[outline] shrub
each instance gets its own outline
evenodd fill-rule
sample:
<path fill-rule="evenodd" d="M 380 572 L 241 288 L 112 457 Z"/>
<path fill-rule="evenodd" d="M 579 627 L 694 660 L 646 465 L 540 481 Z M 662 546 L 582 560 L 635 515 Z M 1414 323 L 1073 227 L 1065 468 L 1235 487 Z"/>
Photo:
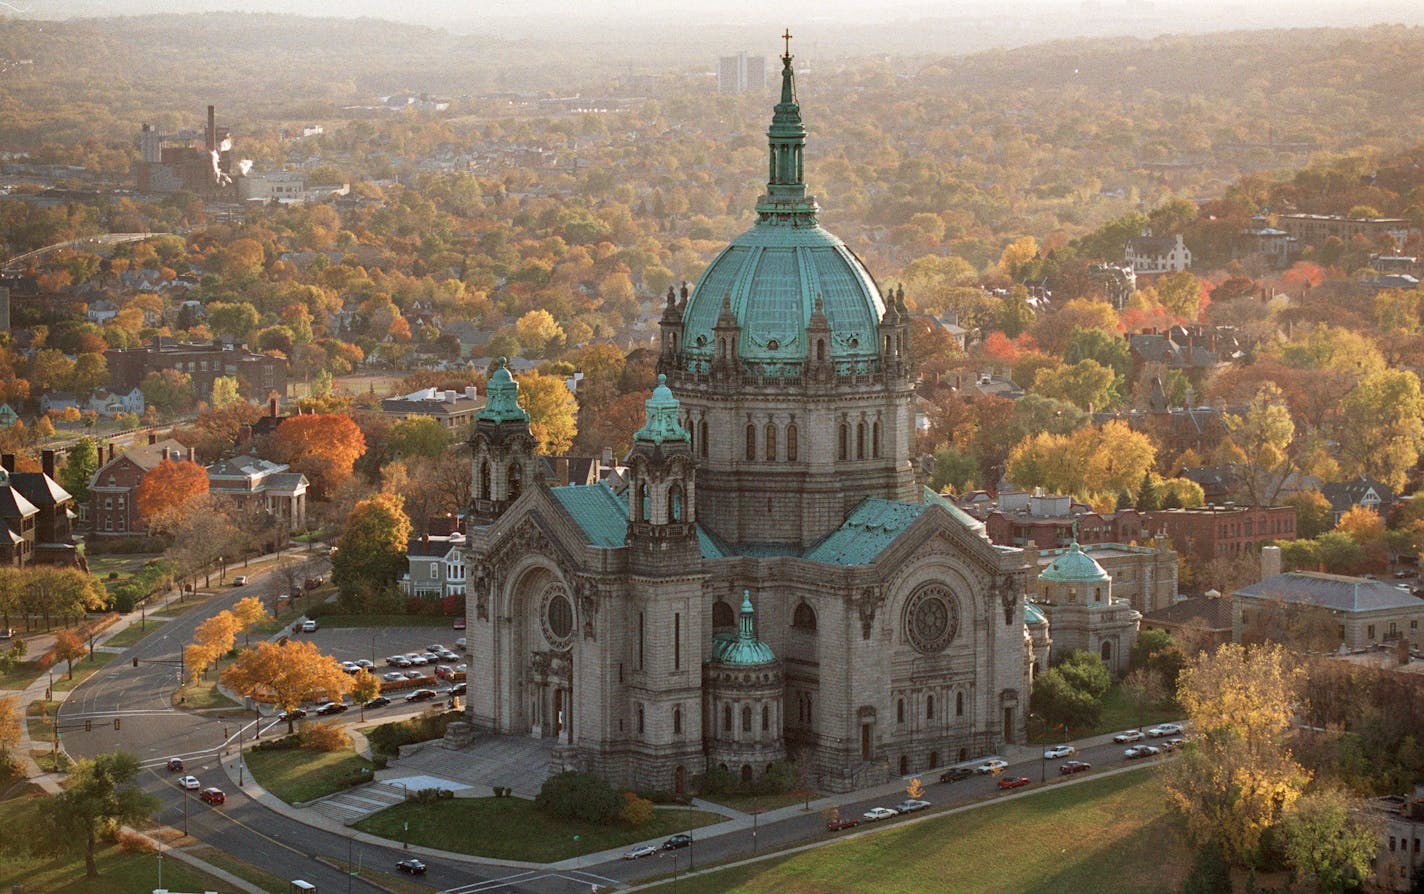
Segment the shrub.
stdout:
<path fill-rule="evenodd" d="M 157 849 L 154 841 L 144 835 L 125 829 L 119 828 L 115 835 L 115 840 L 118 845 L 125 853 L 136 854 L 151 854 L 156 853 Z"/>
<path fill-rule="evenodd" d="M 752 782 L 750 794 L 763 795 L 781 794 L 793 790 L 798 784 L 797 774 L 795 766 L 789 762 L 779 761 L 769 765 L 767 772 Z"/>
<path fill-rule="evenodd" d="M 735 791 L 738 785 L 738 778 L 730 771 L 719 767 L 717 768 L 709 768 L 701 781 L 700 789 L 702 793 L 712 795 L 727 794 Z"/>
<path fill-rule="evenodd" d="M 535 800 L 536 808 L 549 815 L 564 819 L 576 819 L 593 823 L 607 822 L 618 815 L 623 805 L 623 800 L 604 780 L 593 774 L 574 771 L 565 771 L 546 780 Z"/>
<path fill-rule="evenodd" d="M 300 734 L 293 734 L 274 739 L 261 741 L 251 746 L 252 750 L 290 750 L 300 748 L 302 744 Z"/>
<path fill-rule="evenodd" d="M 463 712 L 450 711 L 439 714 L 425 714 L 407 720 L 383 724 L 367 732 L 367 738 L 376 752 L 388 755 L 395 754 L 401 745 L 442 738 L 449 723 L 463 719 Z"/>
<path fill-rule="evenodd" d="M 638 796 L 633 792 L 624 792 L 625 801 L 619 816 L 628 826 L 639 827 L 645 825 L 653 819 L 655 811 L 655 807 L 652 801 Z"/>
<path fill-rule="evenodd" d="M 301 747 L 310 750 L 332 752 L 344 750 L 350 747 L 351 741 L 349 735 L 339 726 L 330 722 L 305 724 L 298 734 Z"/>

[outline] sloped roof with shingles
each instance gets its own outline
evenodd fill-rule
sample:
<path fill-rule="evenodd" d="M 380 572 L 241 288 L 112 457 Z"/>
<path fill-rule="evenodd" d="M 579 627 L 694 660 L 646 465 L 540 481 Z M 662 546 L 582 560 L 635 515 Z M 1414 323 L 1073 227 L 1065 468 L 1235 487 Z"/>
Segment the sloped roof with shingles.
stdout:
<path fill-rule="evenodd" d="M 868 565 L 930 507 L 926 504 L 913 504 L 869 498 L 860 503 L 843 524 L 805 554 L 806 560 L 839 565 Z"/>
<path fill-rule="evenodd" d="M 1420 607 L 1424 602 L 1410 593 L 1383 582 L 1362 578 L 1313 572 L 1287 572 L 1237 590 L 1235 594 L 1286 603 L 1314 605 L 1339 611 L 1358 612 L 1387 609 Z"/>
<path fill-rule="evenodd" d="M 591 485 L 575 485 L 551 488 L 550 491 L 579 526 L 592 544 L 604 548 L 616 548 L 624 546 L 626 541 L 628 520 L 626 502 L 603 482 Z"/>
<path fill-rule="evenodd" d="M 1143 623 L 1158 622 L 1172 624 L 1185 624 L 1195 620 L 1201 620 L 1208 629 L 1223 630 L 1232 628 L 1232 600 L 1221 598 L 1193 597 L 1143 615 Z"/>

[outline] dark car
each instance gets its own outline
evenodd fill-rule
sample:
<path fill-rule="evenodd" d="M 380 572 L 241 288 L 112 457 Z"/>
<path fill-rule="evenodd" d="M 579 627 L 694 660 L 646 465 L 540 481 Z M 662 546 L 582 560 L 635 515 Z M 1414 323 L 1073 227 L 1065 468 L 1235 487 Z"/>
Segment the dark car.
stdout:
<path fill-rule="evenodd" d="M 1028 777 L 1021 776 L 1019 777 L 1010 777 L 1000 778 L 997 784 L 1000 789 L 1011 789 L 1029 785 L 1031 781 Z"/>
<path fill-rule="evenodd" d="M 826 826 L 827 831 L 839 831 L 858 826 L 860 823 L 859 819 L 853 818 L 836 818 L 827 821 Z"/>
<path fill-rule="evenodd" d="M 453 695 L 462 695 L 467 693 L 467 682 L 462 681 L 455 684 L 451 687 L 450 692 Z"/>
<path fill-rule="evenodd" d="M 210 787 L 202 790 L 199 796 L 200 800 L 215 805 L 220 805 L 225 803 L 225 794 L 220 788 Z"/>
<path fill-rule="evenodd" d="M 307 716 L 307 711 L 301 708 L 297 708 L 290 711 L 284 711 L 278 714 L 278 719 L 283 721 L 297 719 L 301 719 Z"/>
<path fill-rule="evenodd" d="M 349 709 L 349 706 L 341 702 L 330 702 L 322 705 L 316 709 L 316 713 L 320 716 L 330 716 L 344 712 Z"/>
<path fill-rule="evenodd" d="M 410 858 L 399 861 L 395 866 L 399 871 L 413 875 L 424 875 L 427 870 L 427 866 L 422 861 L 413 858 Z"/>
<path fill-rule="evenodd" d="M 387 706 L 391 704 L 391 699 L 383 695 L 376 697 L 365 703 L 363 707 L 367 709 L 372 709 Z"/>
<path fill-rule="evenodd" d="M 662 843 L 662 850 L 674 850 L 686 847 L 690 847 L 692 843 L 692 835 L 681 833 L 672 836 Z"/>
<path fill-rule="evenodd" d="M 182 772 L 184 769 L 184 764 L 182 760 L 178 758 L 173 758 L 168 760 L 166 766 L 168 771 L 173 772 Z"/>
<path fill-rule="evenodd" d="M 417 702 L 431 700 L 437 697 L 436 691 L 431 689 L 418 689 L 405 696 L 406 702 Z"/>
<path fill-rule="evenodd" d="M 1059 772 L 1063 775 L 1069 775 L 1091 769 L 1091 764 L 1084 761 L 1073 760 L 1065 762 L 1059 766 Z"/>
<path fill-rule="evenodd" d="M 968 767 L 954 767 L 947 770 L 940 775 L 939 780 L 942 783 L 949 783 L 969 778 L 975 775 L 974 770 Z"/>

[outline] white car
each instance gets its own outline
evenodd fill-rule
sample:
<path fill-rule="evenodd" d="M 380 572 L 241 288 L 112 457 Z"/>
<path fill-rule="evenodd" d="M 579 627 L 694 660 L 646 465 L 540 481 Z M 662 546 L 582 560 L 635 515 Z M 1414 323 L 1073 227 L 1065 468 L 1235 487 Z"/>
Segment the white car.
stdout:
<path fill-rule="evenodd" d="M 632 849 L 624 854 L 622 859 L 629 860 L 634 860 L 650 856 L 657 854 L 659 850 L 656 846 L 650 845 L 643 845 Z"/>
<path fill-rule="evenodd" d="M 467 637 L 458 637 L 455 642 L 456 649 L 463 651 L 467 648 Z"/>
<path fill-rule="evenodd" d="M 188 775 L 182 777 L 178 780 L 178 784 L 183 788 L 189 790 L 198 790 L 202 787 L 200 781 L 194 776 Z"/>
<path fill-rule="evenodd" d="M 1076 754 L 1076 749 L 1073 745 L 1064 744 L 1046 749 L 1043 753 L 1044 760 L 1053 760 L 1070 757 Z"/>
<path fill-rule="evenodd" d="M 1114 735 L 1113 740 L 1116 743 L 1121 744 L 1140 741 L 1143 739 L 1143 733 L 1139 730 L 1133 729 Z"/>
<path fill-rule="evenodd" d="M 875 807 L 864 813 L 862 819 L 867 822 L 873 822 L 892 818 L 898 815 L 897 811 L 893 809 L 884 807 Z"/>
<path fill-rule="evenodd" d="M 1002 771 L 1008 767 L 1007 762 L 1001 759 L 991 759 L 975 767 L 975 772 L 981 774 L 988 774 Z"/>
<path fill-rule="evenodd" d="M 1147 745 L 1138 745 L 1126 749 L 1124 753 L 1125 758 L 1130 759 L 1137 759 L 1155 756 L 1161 753 L 1158 747 Z"/>
<path fill-rule="evenodd" d="M 1160 738 L 1172 736 L 1179 736 L 1183 731 L 1181 724 L 1171 723 L 1165 723 L 1149 728 L 1146 732 L 1147 737 Z"/>
<path fill-rule="evenodd" d="M 305 620 L 301 626 L 301 632 L 306 633 L 316 632 L 318 629 L 318 622 L 314 620 Z"/>

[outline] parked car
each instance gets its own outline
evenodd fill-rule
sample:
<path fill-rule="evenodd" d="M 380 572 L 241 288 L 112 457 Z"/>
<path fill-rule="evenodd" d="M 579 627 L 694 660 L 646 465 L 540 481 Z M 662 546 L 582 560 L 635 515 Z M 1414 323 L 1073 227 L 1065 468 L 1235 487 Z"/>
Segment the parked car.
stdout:
<path fill-rule="evenodd" d="M 895 809 L 899 814 L 906 814 L 922 810 L 931 805 L 931 802 L 920 799 L 907 799 L 896 806 Z"/>
<path fill-rule="evenodd" d="M 211 787 L 201 790 L 199 796 L 200 800 L 213 805 L 220 805 L 225 803 L 226 798 L 225 794 L 221 789 L 214 787 Z"/>
<path fill-rule="evenodd" d="M 455 630 L 466 630 L 466 618 L 462 616 L 457 618 L 453 621 L 452 628 Z"/>
<path fill-rule="evenodd" d="M 319 716 L 330 716 L 345 712 L 350 707 L 346 704 L 341 702 L 328 702 L 317 707 L 316 712 Z"/>
<path fill-rule="evenodd" d="M 1059 771 L 1061 775 L 1068 775 L 1089 770 L 1092 765 L 1088 762 L 1076 760 L 1071 760 L 1065 762 L 1059 766 Z"/>
<path fill-rule="evenodd" d="M 319 628 L 318 622 L 314 620 L 307 620 L 301 623 L 301 632 L 306 633 L 316 632 Z"/>
<path fill-rule="evenodd" d="M 894 809 L 883 807 L 874 807 L 862 815 L 862 819 L 867 822 L 874 822 L 887 819 L 892 818 L 898 815 Z"/>
<path fill-rule="evenodd" d="M 456 650 L 463 651 L 467 650 L 467 637 L 458 637 L 455 642 Z"/>
<path fill-rule="evenodd" d="M 388 697 L 383 695 L 379 695 L 364 704 L 362 708 L 369 709 L 373 709 L 390 705 L 392 700 Z"/>
<path fill-rule="evenodd" d="M 399 671 L 390 671 L 383 674 L 382 678 L 387 681 L 400 681 L 406 679 L 405 674 Z"/>
<path fill-rule="evenodd" d="M 975 768 L 975 772 L 981 774 L 987 774 L 999 772 L 1003 770 L 1008 766 L 1005 760 L 994 758 L 986 761 Z"/>
<path fill-rule="evenodd" d="M 623 859 L 628 860 L 635 860 L 654 855 L 658 852 L 658 848 L 652 845 L 641 845 L 630 850 L 623 855 Z"/>
<path fill-rule="evenodd" d="M 414 875 L 424 875 L 427 871 L 427 866 L 420 860 L 413 858 L 408 858 L 400 861 L 395 865 L 398 871 Z"/>
<path fill-rule="evenodd" d="M 952 767 L 940 774 L 939 783 L 948 783 L 958 781 L 970 777 L 976 773 L 974 769 L 967 767 Z"/>
<path fill-rule="evenodd" d="M 672 836 L 662 843 L 661 850 L 674 850 L 692 846 L 692 836 L 685 833 L 680 833 Z"/>
<path fill-rule="evenodd" d="M 341 666 L 343 671 L 349 674 L 356 674 L 361 668 L 359 665 L 352 661 L 342 661 Z"/>
<path fill-rule="evenodd" d="M 1160 749 L 1154 746 L 1146 745 L 1139 745 L 1128 748 L 1124 752 L 1124 756 L 1128 759 L 1136 759 L 1150 757 L 1161 753 Z"/>
<path fill-rule="evenodd" d="M 435 690 L 429 689 L 418 689 L 405 696 L 406 702 L 417 702 L 430 700 L 437 697 Z"/>
<path fill-rule="evenodd" d="M 173 772 L 182 772 L 184 769 L 184 764 L 182 760 L 176 757 L 168 760 L 166 766 L 168 771 Z"/>
<path fill-rule="evenodd" d="M 856 827 L 860 824 L 860 820 L 853 818 L 844 818 L 839 817 L 827 821 L 826 826 L 827 831 L 839 831 L 850 828 Z"/>
<path fill-rule="evenodd" d="M 307 710 L 300 708 L 296 708 L 290 711 L 282 711 L 277 715 L 278 719 L 283 721 L 301 719 L 307 716 Z"/>
<path fill-rule="evenodd" d="M 1113 736 L 1113 742 L 1121 744 L 1140 741 L 1144 738 L 1141 731 L 1135 729 L 1124 731 Z"/>
<path fill-rule="evenodd" d="M 426 653 L 436 654 L 446 650 L 446 647 L 442 644 L 433 644 L 425 647 Z"/>
<path fill-rule="evenodd" d="M 234 577 L 232 586 L 239 587 L 246 585 L 248 581 L 247 577 L 244 575 L 238 575 Z"/>
<path fill-rule="evenodd" d="M 1161 746 L 1164 751 L 1174 751 L 1184 746 L 1187 742 L 1186 738 L 1176 737 L 1165 740 Z"/>
<path fill-rule="evenodd" d="M 453 678 L 453 669 L 447 665 L 438 665 L 433 673 L 437 679 L 443 679 L 448 680 Z"/>
<path fill-rule="evenodd" d="M 412 670 L 404 672 L 404 678 L 414 680 L 421 679 L 427 676 L 427 675 L 420 671 Z"/>
<path fill-rule="evenodd" d="M 375 664 L 371 661 L 366 659 L 358 659 L 355 663 L 361 668 L 367 670 L 372 670 L 375 668 Z"/>
<path fill-rule="evenodd" d="M 1012 789 L 1029 785 L 1031 781 L 1027 776 L 1020 776 L 1018 777 L 1006 777 L 999 779 L 997 784 L 1000 789 Z"/>
<path fill-rule="evenodd" d="M 467 683 L 464 681 L 460 681 L 452 686 L 450 690 L 450 695 L 462 695 L 467 693 Z"/>
<path fill-rule="evenodd" d="M 1064 744 L 1046 749 L 1043 754 L 1044 759 L 1050 760 L 1054 760 L 1072 756 L 1076 753 L 1076 749 L 1073 745 Z"/>
<path fill-rule="evenodd" d="M 1160 738 L 1180 735 L 1183 731 L 1182 725 L 1174 723 L 1167 723 L 1154 726 L 1146 730 L 1147 737 Z"/>
<path fill-rule="evenodd" d="M 195 776 L 187 775 L 180 778 L 178 781 L 179 787 L 189 790 L 198 790 L 202 787 L 200 782 Z"/>

